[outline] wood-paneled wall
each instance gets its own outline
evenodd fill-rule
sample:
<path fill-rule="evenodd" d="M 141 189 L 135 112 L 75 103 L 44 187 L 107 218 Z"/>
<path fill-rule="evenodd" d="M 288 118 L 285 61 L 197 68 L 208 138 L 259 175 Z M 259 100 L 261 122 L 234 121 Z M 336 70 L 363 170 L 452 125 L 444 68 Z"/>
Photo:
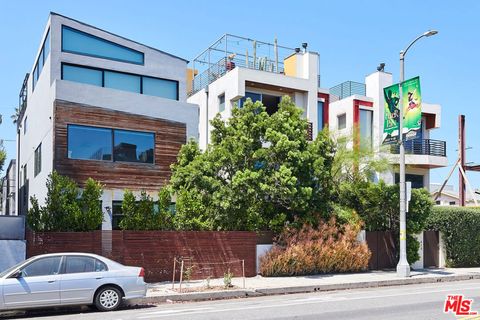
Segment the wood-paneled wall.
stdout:
<path fill-rule="evenodd" d="M 150 117 L 63 101 L 57 99 L 54 104 L 55 109 L 54 116 L 54 149 L 53 166 L 60 174 L 69 176 L 81 186 L 90 177 L 101 182 L 108 189 L 122 189 L 156 191 L 169 179 L 171 174 L 170 165 L 175 162 L 178 153 L 181 147 L 186 141 L 186 124 Z M 122 129 L 155 132 L 154 164 L 132 163 L 106 161 L 69 159 L 67 155 L 67 124 L 73 124 Z"/>

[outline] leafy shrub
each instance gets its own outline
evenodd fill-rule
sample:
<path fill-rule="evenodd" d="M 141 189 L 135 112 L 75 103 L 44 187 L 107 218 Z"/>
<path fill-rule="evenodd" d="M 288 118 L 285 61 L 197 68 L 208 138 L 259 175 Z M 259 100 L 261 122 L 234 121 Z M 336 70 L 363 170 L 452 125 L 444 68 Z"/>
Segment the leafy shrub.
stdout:
<path fill-rule="evenodd" d="M 82 192 L 76 183 L 68 177 L 58 174 L 55 170 L 48 176 L 46 185 L 47 189 L 47 194 L 44 206 L 40 206 L 37 197 L 33 196 L 29 199 L 32 205 L 27 215 L 27 222 L 30 228 L 35 231 L 91 231 L 97 229 L 103 221 L 103 214 L 101 209 L 100 198 L 103 192 L 101 184 L 90 178 L 86 182 Z"/>
<path fill-rule="evenodd" d="M 159 199 L 156 203 L 145 191 L 141 192 L 138 202 L 133 193 L 129 190 L 124 190 L 124 198 L 122 202 L 122 211 L 124 216 L 119 225 L 121 229 L 126 230 L 169 230 L 173 229 L 173 219 L 172 214 L 169 210 L 170 200 L 170 193 L 167 188 L 162 188 L 158 195 Z"/>
<path fill-rule="evenodd" d="M 480 266 L 480 208 L 456 207 L 435 207 L 427 220 L 427 228 L 441 231 L 444 237 L 446 253 L 446 264 L 450 267 L 469 267 Z"/>
<path fill-rule="evenodd" d="M 381 181 L 377 184 L 372 182 L 364 181 L 354 181 L 354 182 L 340 184 L 338 201 L 343 207 L 352 208 L 359 214 L 365 225 L 366 231 L 381 231 L 390 230 L 396 235 L 395 240 L 397 249 L 399 246 L 399 185 L 387 185 Z M 417 239 L 412 236 L 425 230 L 426 221 L 431 212 L 433 205 L 430 195 L 426 189 L 412 189 L 411 199 L 407 216 L 407 259 L 411 264 L 419 259 L 418 250 L 420 245 Z"/>
<path fill-rule="evenodd" d="M 315 228 L 310 225 L 305 225 L 299 229 L 286 228 L 283 233 L 279 236 L 277 244 L 261 258 L 260 273 L 264 276 L 288 276 L 309 275 L 321 273 L 346 272 L 354 272 L 366 270 L 371 254 L 366 244 L 357 241 L 357 236 L 359 228 L 348 224 L 342 226 L 338 226 L 335 220 L 331 219 L 328 223 L 321 223 Z"/>

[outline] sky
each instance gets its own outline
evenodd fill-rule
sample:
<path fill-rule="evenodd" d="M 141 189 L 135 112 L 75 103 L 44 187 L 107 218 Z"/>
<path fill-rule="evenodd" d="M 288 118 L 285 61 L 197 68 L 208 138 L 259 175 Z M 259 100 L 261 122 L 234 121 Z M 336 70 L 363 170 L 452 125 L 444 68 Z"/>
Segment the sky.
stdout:
<path fill-rule="evenodd" d="M 31 70 L 49 12 L 53 11 L 190 60 L 225 33 L 271 42 L 276 36 L 280 45 L 299 48 L 302 42 L 307 42 L 309 49 L 320 53 L 320 71 L 323 88 L 328 88 L 347 80 L 364 82 L 365 76 L 375 71 L 380 61 L 386 64 L 385 71 L 393 73 L 394 81 L 398 81 L 399 51 L 418 35 L 432 28 L 440 31 L 436 36 L 423 39 L 410 49 L 405 61 L 405 79 L 420 75 L 423 101 L 442 105 L 441 128 L 432 131 L 431 139 L 447 140 L 447 154 L 450 167 L 431 170 L 431 182 L 442 183 L 457 158 L 458 114 L 466 115 L 466 128 L 467 162 L 480 163 L 480 103 L 474 99 L 480 91 L 480 1 L 364 1 L 360 0 L 328 1 L 248 1 L 148 1 L 144 0 L 128 1 L 91 0 L 71 1 L 0 0 L 0 112 L 3 116 L 3 122 L 0 126 L 0 135 L 10 160 L 15 153 L 15 128 L 9 117 L 18 103 L 18 96 L 25 73 Z M 468 176 L 473 188 L 480 188 L 480 173 L 470 172 Z M 457 185 L 456 173 L 449 183 Z"/>

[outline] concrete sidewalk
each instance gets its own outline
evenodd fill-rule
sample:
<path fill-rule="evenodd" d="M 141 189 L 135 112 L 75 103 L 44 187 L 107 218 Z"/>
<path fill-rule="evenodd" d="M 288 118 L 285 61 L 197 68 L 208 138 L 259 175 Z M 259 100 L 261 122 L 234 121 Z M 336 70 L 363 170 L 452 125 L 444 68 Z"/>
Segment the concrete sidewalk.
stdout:
<path fill-rule="evenodd" d="M 293 277 L 264 277 L 258 276 L 245 279 L 245 288 L 243 288 L 243 278 L 233 278 L 232 283 L 234 287 L 227 290 L 223 290 L 223 278 L 209 280 L 211 289 L 207 289 L 207 282 L 200 279 L 182 283 L 182 293 L 178 293 L 179 283 L 175 283 L 176 290 L 172 290 L 172 282 L 150 283 L 146 298 L 131 301 L 132 304 L 159 303 L 173 301 L 192 301 L 222 299 L 269 295 L 298 293 L 366 288 L 424 283 L 431 283 L 455 281 L 474 279 L 480 279 L 480 268 L 460 268 L 450 269 L 428 269 L 412 271 L 409 278 L 397 278 L 395 271 L 374 271 L 362 273 L 342 274 L 333 274 Z"/>

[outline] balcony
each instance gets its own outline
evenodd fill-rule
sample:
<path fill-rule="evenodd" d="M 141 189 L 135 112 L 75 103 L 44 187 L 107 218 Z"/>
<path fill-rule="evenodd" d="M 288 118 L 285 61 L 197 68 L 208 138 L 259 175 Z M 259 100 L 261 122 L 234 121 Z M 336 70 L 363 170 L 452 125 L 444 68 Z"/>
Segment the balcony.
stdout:
<path fill-rule="evenodd" d="M 438 156 L 442 157 L 446 157 L 446 141 L 435 140 L 431 139 L 415 139 L 409 140 L 404 142 L 405 148 L 405 154 L 424 155 Z M 395 144 L 391 146 L 391 154 L 399 154 L 399 144 Z"/>
<path fill-rule="evenodd" d="M 192 84 L 187 86 L 187 95 L 191 96 L 235 68 L 239 67 L 269 72 L 271 73 L 284 74 L 284 59 L 294 53 L 296 49 L 278 45 L 276 39 L 273 43 L 269 43 L 229 34 L 226 34 L 221 37 L 209 47 L 193 59 L 189 66 L 193 73 Z"/>
<path fill-rule="evenodd" d="M 340 100 L 348 97 L 353 95 L 357 95 L 366 96 L 366 84 L 353 81 L 346 81 L 339 84 L 329 89 L 331 96 L 331 100 L 332 102 Z"/>
<path fill-rule="evenodd" d="M 444 167 L 448 165 L 448 161 L 446 155 L 446 143 L 445 141 L 429 139 L 414 139 L 403 142 L 405 146 L 406 164 L 409 165 L 424 168 L 433 168 Z M 393 162 L 398 163 L 399 159 L 398 155 L 399 153 L 399 144 L 390 145 L 390 157 Z"/>

